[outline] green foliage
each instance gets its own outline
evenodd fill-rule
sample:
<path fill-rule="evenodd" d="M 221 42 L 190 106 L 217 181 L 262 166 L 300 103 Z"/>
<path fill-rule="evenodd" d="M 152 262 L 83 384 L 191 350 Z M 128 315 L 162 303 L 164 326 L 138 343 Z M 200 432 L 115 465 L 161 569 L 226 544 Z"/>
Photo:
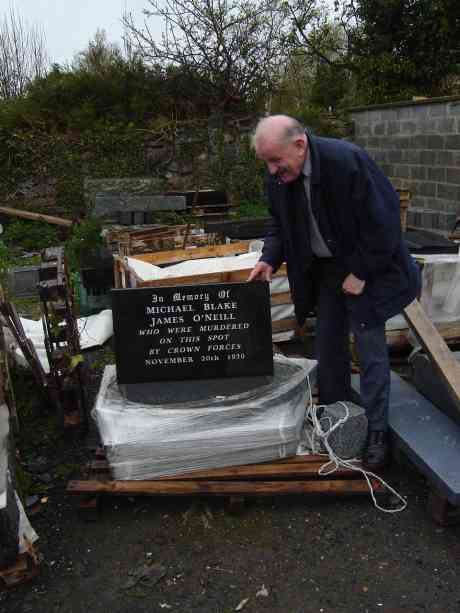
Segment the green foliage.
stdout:
<path fill-rule="evenodd" d="M 42 317 L 41 304 L 37 293 L 34 297 L 27 297 L 9 296 L 10 301 L 15 305 L 17 312 L 21 314 L 23 317 L 35 320 L 39 320 Z M 37 260 L 36 264 L 40 263 Z"/>
<path fill-rule="evenodd" d="M 11 253 L 7 246 L 6 245 L 1 239 L 0 241 L 0 272 L 4 272 L 5 271 L 10 267 L 11 257 Z"/>
<path fill-rule="evenodd" d="M 364 92 L 368 102 L 382 102 L 406 99 L 413 95 L 425 95 L 432 96 L 455 93 L 447 87 L 446 77 L 460 74 L 460 54 L 458 48 L 458 33 L 460 29 L 460 15 L 458 7 L 458 0 L 359 0 L 356 4 L 358 17 L 360 24 L 351 37 L 351 50 L 353 63 L 359 76 L 359 88 Z"/>
<path fill-rule="evenodd" d="M 340 138 L 344 136 L 346 132 L 346 125 L 339 115 L 328 113 L 322 107 L 313 105 L 307 105 L 306 107 L 302 108 L 298 114 L 298 118 L 307 126 L 311 129 L 314 134 L 321 136 L 336 138 Z"/>
<path fill-rule="evenodd" d="M 235 141 L 230 145 L 226 144 L 224 131 L 221 129 L 216 132 L 215 143 L 216 147 L 209 166 L 210 182 L 216 189 L 222 189 L 227 191 L 233 203 L 240 204 L 245 201 L 249 201 L 257 205 L 263 203 L 263 179 L 265 172 L 264 164 L 257 160 L 254 152 L 251 147 L 249 137 L 235 137 Z"/>
<path fill-rule="evenodd" d="M 45 222 L 24 220 L 18 220 L 7 226 L 4 236 L 4 240 L 7 246 L 12 249 L 21 249 L 27 251 L 37 251 L 58 244 L 59 240 L 56 227 Z"/>
<path fill-rule="evenodd" d="M 152 223 L 158 224 L 179 225 L 188 223 L 191 220 L 189 215 L 179 213 L 175 211 L 159 211 L 154 214 Z"/>
<path fill-rule="evenodd" d="M 97 357 L 90 362 L 90 366 L 91 370 L 96 371 L 103 371 L 105 367 L 110 364 L 114 364 L 116 359 L 115 357 L 115 353 L 109 345 L 105 345 L 97 354 Z"/>
<path fill-rule="evenodd" d="M 8 288 L 8 269 L 13 266 L 13 261 L 11 252 L 2 240 L 0 240 L 0 286 L 4 288 Z"/>
<path fill-rule="evenodd" d="M 159 116 L 184 118 L 192 116 L 206 116 L 210 111 L 209 100 L 200 93 L 199 76 L 176 68 L 161 70 L 157 67 L 148 67 L 139 60 L 126 60 L 119 55 L 101 69 L 76 68 L 70 69 L 55 65 L 47 75 L 31 84 L 26 97 L 15 102 L 0 102 L 0 125 L 10 129 L 20 127 L 41 126 L 53 131 L 93 129 L 94 124 L 129 124 L 145 127 L 149 120 Z"/>
<path fill-rule="evenodd" d="M 68 265 L 71 272 L 77 272 L 81 267 L 82 260 L 84 255 L 102 246 L 103 242 L 101 235 L 102 226 L 100 221 L 96 219 L 88 219 L 76 224 L 73 228 L 71 237 L 66 241 L 65 248 L 65 252 Z"/>
<path fill-rule="evenodd" d="M 255 202 L 247 201 L 241 201 L 238 209 L 237 216 L 239 218 L 253 218 L 266 217 L 269 215 L 266 203 L 262 202 L 260 199 Z"/>
<path fill-rule="evenodd" d="M 195 76 L 195 88 L 194 97 L 198 95 L 209 100 L 211 108 L 225 111 L 248 108 L 253 108 L 272 92 L 278 80 L 280 63 L 286 52 L 286 3 L 281 0 L 259 0 L 255 2 L 236 0 L 229 2 L 211 2 L 207 0 L 166 0 L 148 0 L 149 9 L 144 12 L 144 24 L 139 27 L 135 24 L 132 15 L 126 15 L 123 20 L 133 50 L 148 63 L 153 63 L 166 69 L 172 65 L 177 66 L 182 73 Z M 152 37 L 147 21 L 154 16 L 164 23 L 163 37 Z"/>
<path fill-rule="evenodd" d="M 26 96 L 12 101 L 0 101 L 0 197 L 20 191 L 23 183 L 42 184 L 48 179 L 50 186 L 50 200 L 56 204 L 56 214 L 76 218 L 85 217 L 84 177 L 117 177 L 152 176 L 164 174 L 162 163 L 151 154 L 152 144 L 169 149 L 175 163 L 188 174 L 183 186 L 192 189 L 207 187 L 226 189 L 233 203 L 263 205 L 262 190 L 264 167 L 255 158 L 248 139 L 223 129 L 223 112 L 209 152 L 208 118 L 223 108 L 240 112 L 265 107 L 267 101 L 253 96 L 230 96 L 221 103 L 212 98 L 218 89 L 205 71 L 194 70 L 188 65 L 148 65 L 136 56 L 124 57 L 118 48 L 108 43 L 103 33 L 98 33 L 70 67 L 55 66 L 46 76 L 32 83 Z M 290 54 L 292 39 L 286 38 L 284 73 L 277 66 L 276 85 L 281 81 L 281 91 L 270 90 L 271 112 L 288 112 L 304 120 L 317 134 L 341 137 L 344 129 L 328 111 L 352 104 L 410 97 L 414 93 L 443 93 L 445 73 L 458 69 L 455 33 L 458 28 L 458 10 L 455 0 L 357 0 L 357 29 L 351 30 L 350 47 L 343 30 L 314 3 L 311 16 L 305 3 L 290 3 L 303 18 L 299 22 L 307 38 L 297 37 L 295 52 Z M 254 8 L 238 3 L 243 15 Z M 308 18 L 316 14 L 310 34 Z M 340 0 L 339 4 L 351 6 L 348 0 Z M 238 50 L 244 53 L 248 41 Z"/>
<path fill-rule="evenodd" d="M 320 62 L 316 68 L 310 91 L 310 102 L 313 106 L 325 109 L 335 109 L 340 106 L 343 99 L 350 89 L 350 75 L 344 68 Z"/>

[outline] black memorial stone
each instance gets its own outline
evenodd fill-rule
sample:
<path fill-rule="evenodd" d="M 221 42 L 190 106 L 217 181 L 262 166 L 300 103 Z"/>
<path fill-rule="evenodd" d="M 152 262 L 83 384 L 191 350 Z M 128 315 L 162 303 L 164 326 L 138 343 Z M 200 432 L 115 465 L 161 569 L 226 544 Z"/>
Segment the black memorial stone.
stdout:
<path fill-rule="evenodd" d="M 273 374 L 273 363 L 269 285 L 263 282 L 125 289 L 112 290 L 113 314 L 118 384 L 125 384 L 172 380 L 246 377 Z"/>

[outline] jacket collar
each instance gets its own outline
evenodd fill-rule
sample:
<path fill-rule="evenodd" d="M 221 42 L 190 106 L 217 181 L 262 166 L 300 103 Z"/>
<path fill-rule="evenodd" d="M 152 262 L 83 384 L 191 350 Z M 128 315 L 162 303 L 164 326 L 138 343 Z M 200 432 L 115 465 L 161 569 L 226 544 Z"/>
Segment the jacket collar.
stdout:
<path fill-rule="evenodd" d="M 311 177 L 311 184 L 320 184 L 320 161 L 318 149 L 315 137 L 306 129 L 306 135 L 308 140 L 310 159 L 311 157 L 311 166 L 312 170 Z"/>

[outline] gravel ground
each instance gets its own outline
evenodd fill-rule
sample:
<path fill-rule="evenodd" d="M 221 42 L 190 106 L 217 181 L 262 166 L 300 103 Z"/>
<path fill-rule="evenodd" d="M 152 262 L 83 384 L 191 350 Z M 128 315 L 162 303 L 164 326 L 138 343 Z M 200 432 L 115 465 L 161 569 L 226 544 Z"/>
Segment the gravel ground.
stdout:
<path fill-rule="evenodd" d="M 74 500 L 64 493 L 67 479 L 77 475 L 88 454 L 85 440 L 67 443 L 34 427 L 35 438 L 20 446 L 22 460 L 40 496 L 48 498 L 30 518 L 40 537 L 38 544 L 43 558 L 39 575 L 33 582 L 0 594 L 0 612 L 5 613 L 101 612 L 124 613 L 167 611 L 224 613 L 241 610 L 246 613 L 267 612 L 310 613 L 407 612 L 452 613 L 460 611 L 460 587 L 457 577 L 457 565 L 460 560 L 460 527 L 441 528 L 432 522 L 425 510 L 427 489 L 423 479 L 408 465 L 392 467 L 385 477 L 407 498 L 408 506 L 403 513 L 387 514 L 376 511 L 369 497 L 347 498 L 297 496 L 250 499 L 237 514 L 231 513 L 225 500 L 213 498 L 103 498 L 98 521 L 85 522 L 78 515 Z M 38 417 L 41 426 L 50 421 L 46 411 Z M 94 388 L 98 382 L 96 374 L 91 382 Z"/>

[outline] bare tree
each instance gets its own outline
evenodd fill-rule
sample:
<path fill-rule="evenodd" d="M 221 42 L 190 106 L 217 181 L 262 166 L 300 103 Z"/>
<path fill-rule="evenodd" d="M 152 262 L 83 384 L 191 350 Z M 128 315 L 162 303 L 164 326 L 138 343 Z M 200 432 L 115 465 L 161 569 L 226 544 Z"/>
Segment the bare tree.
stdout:
<path fill-rule="evenodd" d="M 274 88 L 280 73 L 279 66 L 285 55 L 283 32 L 286 26 L 283 2 L 278 0 L 148 0 L 149 9 L 144 10 L 145 19 L 142 28 L 136 25 L 131 14 L 125 14 L 123 21 L 132 44 L 144 61 L 161 66 L 175 66 L 197 77 L 203 91 L 216 106 L 222 109 L 232 103 L 254 101 Z M 160 42 L 156 41 L 148 23 L 150 17 L 161 17 L 164 27 Z"/>
<path fill-rule="evenodd" d="M 293 50 L 301 51 L 303 56 L 315 62 L 319 62 L 342 69 L 350 68 L 349 47 L 349 40 L 351 33 L 355 31 L 356 25 L 356 18 L 353 0 L 334 0 L 334 13 L 329 4 L 316 0 L 288 0 L 285 4 L 285 9 L 291 22 L 291 37 Z"/>
<path fill-rule="evenodd" d="M 76 55 L 72 64 L 72 69 L 90 72 L 103 73 L 116 63 L 122 59 L 122 52 L 118 45 L 108 41 L 107 35 L 105 29 L 97 29 L 94 39 L 90 40 L 87 48 Z"/>
<path fill-rule="evenodd" d="M 11 7 L 9 13 L 4 15 L 3 20 L 0 24 L 0 99 L 5 99 L 17 97 L 23 95 L 31 81 L 46 74 L 48 62 L 45 47 L 44 32 L 36 26 L 29 29 L 18 13 Z"/>

